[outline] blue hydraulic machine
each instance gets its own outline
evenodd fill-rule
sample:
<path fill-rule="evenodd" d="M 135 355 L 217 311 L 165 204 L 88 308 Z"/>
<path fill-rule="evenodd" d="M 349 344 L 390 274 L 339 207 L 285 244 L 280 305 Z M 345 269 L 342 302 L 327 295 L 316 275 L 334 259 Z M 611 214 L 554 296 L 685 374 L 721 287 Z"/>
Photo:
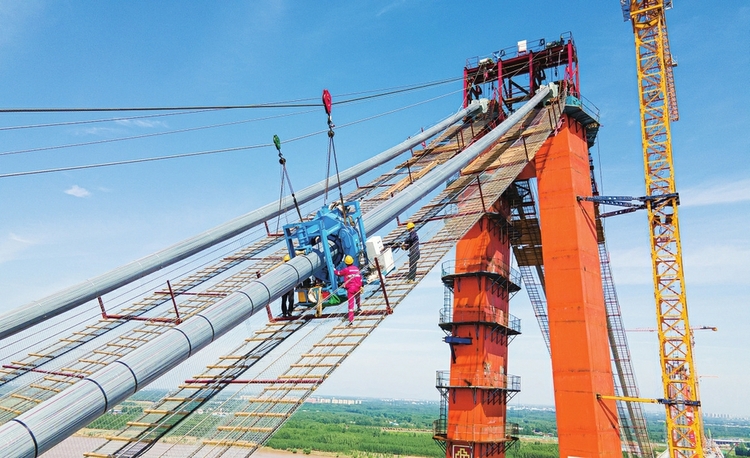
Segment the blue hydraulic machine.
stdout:
<path fill-rule="evenodd" d="M 347 297 L 346 290 L 339 285 L 335 271 L 345 267 L 344 257 L 350 254 L 360 268 L 369 265 L 365 248 L 365 233 L 360 206 L 358 201 L 343 202 L 337 201 L 320 209 L 311 220 L 290 224 L 283 226 L 285 240 L 290 258 L 311 253 L 314 250 L 320 250 L 324 256 L 324 264 L 322 268 L 312 274 L 322 284 L 321 289 L 323 298 L 329 298 L 338 297 L 341 301 Z M 334 301 L 330 301 L 328 305 L 333 305 Z"/>

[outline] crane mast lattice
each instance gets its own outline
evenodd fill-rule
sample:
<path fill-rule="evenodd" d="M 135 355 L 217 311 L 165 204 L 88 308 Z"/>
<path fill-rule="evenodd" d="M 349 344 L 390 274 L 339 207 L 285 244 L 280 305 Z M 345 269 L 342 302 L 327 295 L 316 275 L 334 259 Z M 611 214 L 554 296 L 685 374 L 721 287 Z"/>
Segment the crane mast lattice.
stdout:
<path fill-rule="evenodd" d="M 671 1 L 653 0 L 621 0 L 623 11 L 632 23 L 635 41 L 642 137 L 647 195 L 646 206 L 649 224 L 653 278 L 655 287 L 660 361 L 666 406 L 666 423 L 670 458 L 703 457 L 702 423 L 698 395 L 698 380 L 694 364 L 685 288 L 678 218 L 679 197 L 675 189 L 671 142 L 670 121 L 676 121 L 678 117 L 672 72 L 674 64 L 669 47 L 664 10 L 671 7 Z"/>

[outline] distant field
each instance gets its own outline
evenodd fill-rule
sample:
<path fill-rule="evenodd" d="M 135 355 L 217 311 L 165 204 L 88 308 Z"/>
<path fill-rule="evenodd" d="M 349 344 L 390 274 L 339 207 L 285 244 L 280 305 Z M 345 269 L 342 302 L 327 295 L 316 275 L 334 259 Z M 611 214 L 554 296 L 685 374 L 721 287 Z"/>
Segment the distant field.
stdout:
<path fill-rule="evenodd" d="M 371 457 L 413 456 L 442 458 L 446 454 L 432 438 L 433 421 L 439 417 L 439 406 L 436 402 L 387 401 L 367 399 L 353 405 L 318 403 L 305 403 L 265 445 L 273 449 L 301 454 L 320 453 L 334 456 Z M 508 410 L 508 421 L 519 424 L 521 440 L 507 452 L 509 458 L 556 457 L 558 453 L 555 414 L 551 409 L 517 408 Z M 145 393 L 118 406 L 118 414 L 107 414 L 91 424 L 87 433 L 91 437 L 102 437 L 123 427 L 127 421 L 136 420 L 151 401 L 158 400 L 164 393 Z M 202 433 L 196 434 L 193 428 L 199 423 L 206 432 L 223 421 L 221 416 L 212 415 L 213 409 L 218 409 L 223 401 L 217 400 L 206 405 L 204 411 L 190 417 L 165 439 L 183 438 L 187 431 L 198 440 Z M 737 438 L 750 440 L 750 420 L 708 418 L 705 422 L 707 432 L 715 438 Z M 654 443 L 663 444 L 665 435 L 663 415 L 647 413 L 649 436 Z"/>
<path fill-rule="evenodd" d="M 315 451 L 335 454 L 343 456 L 379 455 L 419 456 L 441 458 L 446 454 L 432 438 L 432 424 L 439 414 L 438 403 L 424 403 L 390 402 L 369 400 L 357 405 L 305 404 L 266 444 L 270 448 L 305 453 Z M 547 435 L 555 432 L 553 412 L 523 411 L 509 413 L 510 421 L 521 423 L 522 433 L 529 434 L 507 452 L 507 456 L 517 458 L 550 458 L 558 456 L 556 439 Z"/>

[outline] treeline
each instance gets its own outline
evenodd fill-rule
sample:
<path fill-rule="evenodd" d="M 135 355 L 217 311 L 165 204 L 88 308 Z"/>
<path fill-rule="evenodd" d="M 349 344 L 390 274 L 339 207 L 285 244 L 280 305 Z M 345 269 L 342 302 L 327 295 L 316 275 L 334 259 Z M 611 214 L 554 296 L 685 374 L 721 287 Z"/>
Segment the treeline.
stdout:
<path fill-rule="evenodd" d="M 444 456 L 444 452 L 432 438 L 432 433 L 416 432 L 402 432 L 384 431 L 379 427 L 354 425 L 345 423 L 341 421 L 321 423 L 307 417 L 299 418 L 296 414 L 272 437 L 266 445 L 273 448 L 285 450 L 313 450 L 350 455 L 355 451 L 376 454 L 422 456 L 440 458 Z"/>
<path fill-rule="evenodd" d="M 295 414 L 293 419 L 298 418 L 302 419 L 307 418 L 322 423 L 338 423 L 342 421 L 342 415 L 346 417 L 346 422 L 362 426 L 395 427 L 413 429 L 432 429 L 433 421 L 439 417 L 439 407 L 437 403 L 414 404 L 404 403 L 392 403 L 385 401 L 368 401 L 362 404 L 351 405 L 331 404 L 305 404 Z"/>
<path fill-rule="evenodd" d="M 532 442 L 520 441 L 510 447 L 506 453 L 506 457 L 511 458 L 559 458 L 559 452 L 558 445 L 554 443 Z"/>
<path fill-rule="evenodd" d="M 520 429 L 519 434 L 528 436 L 535 435 L 545 435 L 555 437 L 557 436 L 556 419 L 554 411 L 544 410 L 508 410 L 507 415 L 507 421 L 519 424 Z"/>

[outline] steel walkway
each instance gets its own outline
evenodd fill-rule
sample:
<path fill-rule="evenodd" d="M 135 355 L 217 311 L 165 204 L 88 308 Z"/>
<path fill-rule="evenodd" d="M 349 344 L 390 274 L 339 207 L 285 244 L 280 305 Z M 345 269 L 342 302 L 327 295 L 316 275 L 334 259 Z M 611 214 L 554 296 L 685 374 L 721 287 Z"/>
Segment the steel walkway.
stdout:
<path fill-rule="evenodd" d="M 264 387 L 258 395 L 248 399 L 225 424 L 218 425 L 212 437 L 205 440 L 190 456 L 199 457 L 218 457 L 229 451 L 237 457 L 236 448 L 247 450 L 242 456 L 249 455 L 269 438 L 321 383 L 357 348 L 417 284 L 405 281 L 405 265 L 386 276 L 386 297 L 380 289 L 371 285 L 365 291 L 362 302 L 362 310 L 357 315 L 355 327 L 341 325 L 342 313 L 335 313 L 321 319 L 328 320 L 325 334 L 279 374 L 261 375 L 252 380 L 222 379 L 224 385 L 234 382 L 258 384 Z M 410 218 L 421 228 L 428 224 L 445 224 L 431 239 L 422 242 L 417 281 L 421 280 L 455 245 L 458 240 L 483 216 L 492 203 L 500 197 L 550 134 L 557 122 L 547 124 L 548 108 L 530 115 L 522 126 L 511 131 L 491 150 L 466 169 L 476 172 L 459 178 Z M 87 456 L 92 457 L 140 457 L 154 443 L 149 439 L 164 436 L 166 422 L 153 421 L 145 415 Z M 216 386 L 215 378 L 197 376 L 182 386 L 180 392 L 162 401 L 159 407 L 149 411 L 184 416 L 190 412 L 167 407 L 167 402 L 178 402 L 187 405 L 198 403 L 190 397 L 204 394 L 207 385 Z M 385 244 L 397 244 L 404 235 L 403 229 L 397 227 L 385 239 Z M 290 323 L 311 321 L 312 317 L 302 316 Z M 237 364 L 245 370 L 247 365 L 243 358 Z M 389 198 L 389 190 L 380 195 Z M 480 173 L 493 165 L 492 170 Z M 461 213 L 456 213 L 460 203 Z"/>

